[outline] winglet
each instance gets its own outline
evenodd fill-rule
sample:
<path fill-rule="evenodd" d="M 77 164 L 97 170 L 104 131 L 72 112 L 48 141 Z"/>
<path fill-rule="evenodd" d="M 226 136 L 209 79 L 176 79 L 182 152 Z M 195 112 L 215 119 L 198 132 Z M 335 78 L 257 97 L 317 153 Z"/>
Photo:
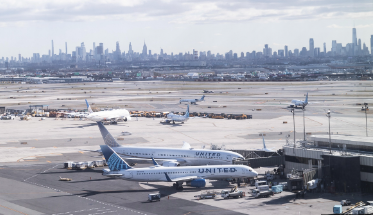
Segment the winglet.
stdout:
<path fill-rule="evenodd" d="M 190 144 L 184 141 L 183 140 L 183 144 L 182 149 L 190 149 L 191 148 Z"/>
<path fill-rule="evenodd" d="M 100 147 L 107 163 L 111 171 L 119 171 L 125 169 L 130 169 L 133 167 L 131 167 L 116 153 L 113 149 L 106 145 L 100 145 Z"/>
<path fill-rule="evenodd" d="M 172 181 L 166 172 L 164 172 L 165 175 L 168 182 L 172 182 Z"/>
<path fill-rule="evenodd" d="M 104 140 L 105 144 L 111 147 L 119 147 L 120 145 L 118 143 L 105 127 L 102 122 L 97 122 L 98 125 L 101 133 Z"/>
<path fill-rule="evenodd" d="M 154 165 L 156 166 L 160 165 L 153 159 L 155 158 L 151 157 L 152 160 Z"/>
<path fill-rule="evenodd" d="M 89 113 L 93 113 L 93 111 L 90 106 L 86 98 L 85 100 L 87 107 Z"/>

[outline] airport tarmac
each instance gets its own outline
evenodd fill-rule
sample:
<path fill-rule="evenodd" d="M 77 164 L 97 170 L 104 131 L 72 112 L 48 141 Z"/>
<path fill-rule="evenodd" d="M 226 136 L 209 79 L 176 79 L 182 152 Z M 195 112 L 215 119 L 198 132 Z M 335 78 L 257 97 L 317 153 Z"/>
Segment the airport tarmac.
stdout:
<path fill-rule="evenodd" d="M 0 105 L 9 108 L 24 108 L 30 105 L 40 104 L 49 105 L 49 108 L 62 108 L 85 109 L 85 98 L 95 107 L 122 107 L 130 110 L 185 111 L 186 105 L 177 103 L 180 98 L 201 98 L 203 89 L 216 91 L 211 94 L 206 94 L 206 101 L 190 106 L 191 112 L 238 113 L 251 114 L 254 119 L 240 120 L 194 118 L 183 124 L 161 124 L 158 118 L 134 118 L 130 121 L 106 126 L 114 137 L 123 139 L 118 141 L 121 145 L 136 146 L 182 147 L 184 141 L 189 142 L 193 148 L 211 147 L 209 144 L 224 145 L 226 149 L 255 149 L 262 148 L 262 140 L 259 134 L 265 133 L 266 147 L 276 149 L 293 140 L 293 116 L 286 107 L 292 99 L 304 99 L 304 95 L 309 92 L 309 104 L 306 108 L 305 115 L 306 132 L 313 134 L 325 134 L 328 130 L 328 119 L 324 114 L 331 108 L 331 131 L 335 134 L 365 136 L 365 114 L 356 103 L 372 103 L 370 95 L 373 90 L 371 82 L 346 82 L 252 83 L 207 83 L 185 82 L 129 82 L 29 85 L 0 85 Z M 96 123 L 84 120 L 46 118 L 45 121 L 35 117 L 28 121 L 12 120 L 0 122 L 0 190 L 5 191 L 0 194 L 0 214 L 101 214 L 208 214 L 258 214 L 262 213 L 295 214 L 311 214 L 330 213 L 334 204 L 346 197 L 327 194 L 311 194 L 305 199 L 293 201 L 293 194 L 284 192 L 268 199 L 254 199 L 247 197 L 241 199 L 223 200 L 219 199 L 199 201 L 192 197 L 199 194 L 200 190 L 192 188 L 177 193 L 168 183 L 140 183 L 104 178 L 99 169 L 79 171 L 62 169 L 62 162 L 67 161 L 84 161 L 102 159 L 94 150 L 98 150 L 103 141 Z M 302 110 L 295 109 L 296 140 L 303 140 L 303 123 Z M 145 203 L 148 193 L 161 192 L 163 196 L 160 203 Z M 72 182 L 58 182 L 59 176 L 73 178 Z M 368 110 L 368 132 L 372 131 L 370 115 Z M 354 199 L 366 198 L 356 195 L 347 198 Z M 250 187 L 242 189 L 249 193 Z M 213 186 L 204 189 L 215 189 Z"/>

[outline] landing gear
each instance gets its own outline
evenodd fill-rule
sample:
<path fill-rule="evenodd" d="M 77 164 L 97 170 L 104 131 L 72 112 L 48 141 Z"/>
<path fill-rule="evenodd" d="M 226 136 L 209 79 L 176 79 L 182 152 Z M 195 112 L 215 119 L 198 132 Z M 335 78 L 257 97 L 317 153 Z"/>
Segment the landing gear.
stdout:
<path fill-rule="evenodd" d="M 182 187 L 183 182 L 179 183 L 180 182 L 177 182 L 173 184 L 173 187 L 177 190 L 183 190 L 183 185 Z"/>
<path fill-rule="evenodd" d="M 181 123 L 184 124 L 184 122 Z"/>
<path fill-rule="evenodd" d="M 173 121 L 173 124 L 175 124 L 175 121 Z"/>
<path fill-rule="evenodd" d="M 239 178 L 237 178 L 237 187 L 240 187 L 241 179 Z"/>

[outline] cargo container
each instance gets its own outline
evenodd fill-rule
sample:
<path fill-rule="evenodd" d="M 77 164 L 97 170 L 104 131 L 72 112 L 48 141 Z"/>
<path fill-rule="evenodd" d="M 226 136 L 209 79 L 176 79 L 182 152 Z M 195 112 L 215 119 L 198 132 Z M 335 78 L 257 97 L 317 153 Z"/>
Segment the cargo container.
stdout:
<path fill-rule="evenodd" d="M 333 213 L 336 214 L 341 214 L 342 212 L 342 205 L 335 205 L 333 208 Z"/>
<path fill-rule="evenodd" d="M 272 186 L 271 188 L 273 193 L 281 193 L 283 190 L 283 186 L 281 185 L 275 185 L 277 186 Z"/>

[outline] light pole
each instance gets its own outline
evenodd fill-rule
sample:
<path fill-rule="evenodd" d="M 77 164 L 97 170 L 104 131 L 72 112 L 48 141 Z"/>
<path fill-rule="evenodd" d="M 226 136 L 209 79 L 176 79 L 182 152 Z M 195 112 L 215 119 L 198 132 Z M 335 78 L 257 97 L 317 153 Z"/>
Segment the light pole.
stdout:
<path fill-rule="evenodd" d="M 295 115 L 294 108 L 292 108 L 291 111 L 293 115 L 293 119 L 294 131 L 293 130 L 294 134 L 294 147 L 293 150 L 295 154 L 295 145 L 296 147 L 295 143 L 296 145 L 295 138 Z"/>
<path fill-rule="evenodd" d="M 330 109 L 329 109 L 326 115 L 328 117 L 329 123 L 329 144 L 330 154 L 332 154 L 331 149 L 331 140 L 330 125 L 330 117 L 331 117 L 330 113 Z"/>
<path fill-rule="evenodd" d="M 302 108 L 303 114 L 303 119 L 304 133 L 304 141 L 306 141 L 305 125 L 305 107 L 303 104 Z"/>
<path fill-rule="evenodd" d="M 367 125 L 367 110 L 369 107 L 368 108 L 368 103 L 364 103 L 365 109 L 366 123 L 366 135 L 368 138 Z"/>

